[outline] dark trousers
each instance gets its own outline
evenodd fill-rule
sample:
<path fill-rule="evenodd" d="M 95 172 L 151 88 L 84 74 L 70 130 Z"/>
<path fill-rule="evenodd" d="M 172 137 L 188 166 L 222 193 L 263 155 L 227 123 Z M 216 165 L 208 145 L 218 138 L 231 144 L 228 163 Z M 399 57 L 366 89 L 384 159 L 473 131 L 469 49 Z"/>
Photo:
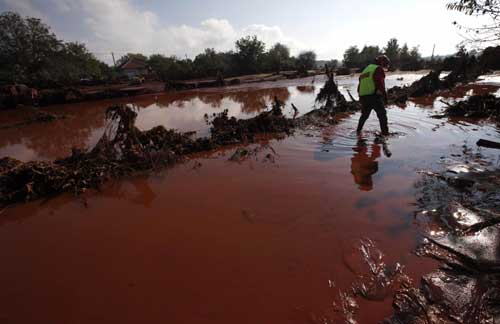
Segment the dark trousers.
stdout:
<path fill-rule="evenodd" d="M 366 121 L 369 117 L 372 110 L 373 109 L 376 113 L 379 120 L 381 130 L 382 134 L 386 135 L 389 133 L 388 128 L 388 124 L 387 115 L 384 103 L 382 97 L 378 95 L 369 95 L 367 96 L 361 96 L 360 100 L 362 107 L 362 113 L 358 125 L 357 130 L 359 133 L 362 129 Z"/>

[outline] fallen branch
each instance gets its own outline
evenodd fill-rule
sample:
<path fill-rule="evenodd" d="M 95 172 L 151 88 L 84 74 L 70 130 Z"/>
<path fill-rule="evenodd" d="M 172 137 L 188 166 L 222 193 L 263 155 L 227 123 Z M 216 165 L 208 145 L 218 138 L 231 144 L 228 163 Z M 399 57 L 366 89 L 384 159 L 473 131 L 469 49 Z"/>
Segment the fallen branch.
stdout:
<path fill-rule="evenodd" d="M 491 141 L 483 139 L 481 139 L 477 142 L 477 146 L 483 147 L 496 149 L 500 149 L 500 143 L 498 142 Z"/>
<path fill-rule="evenodd" d="M 441 99 L 439 101 L 447 106 L 447 107 L 452 108 L 453 106 L 453 105 Z"/>
<path fill-rule="evenodd" d="M 347 90 L 347 92 L 352 102 L 357 102 L 357 101 L 352 95 L 350 91 L 351 90 Z"/>

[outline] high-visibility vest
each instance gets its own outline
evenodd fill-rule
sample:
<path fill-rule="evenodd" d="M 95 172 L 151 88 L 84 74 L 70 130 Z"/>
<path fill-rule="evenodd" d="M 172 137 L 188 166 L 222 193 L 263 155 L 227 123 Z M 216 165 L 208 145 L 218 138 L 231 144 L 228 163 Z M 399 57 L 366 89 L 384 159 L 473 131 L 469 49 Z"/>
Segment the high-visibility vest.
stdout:
<path fill-rule="evenodd" d="M 360 85 L 359 86 L 359 96 L 363 96 L 372 95 L 376 93 L 376 87 L 374 79 L 374 74 L 376 70 L 379 66 L 375 64 L 370 64 L 363 70 L 359 78 Z"/>

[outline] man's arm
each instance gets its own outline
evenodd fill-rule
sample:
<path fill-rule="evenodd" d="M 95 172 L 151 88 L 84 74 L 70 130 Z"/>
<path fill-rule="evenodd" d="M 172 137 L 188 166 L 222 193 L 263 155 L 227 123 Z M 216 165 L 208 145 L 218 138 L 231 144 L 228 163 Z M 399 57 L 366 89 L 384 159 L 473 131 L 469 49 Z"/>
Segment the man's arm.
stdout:
<path fill-rule="evenodd" d="M 378 67 L 375 71 L 373 77 L 375 84 L 377 92 L 377 93 L 382 95 L 385 101 L 386 99 L 387 101 L 387 95 L 385 87 L 385 73 L 382 67 Z"/>

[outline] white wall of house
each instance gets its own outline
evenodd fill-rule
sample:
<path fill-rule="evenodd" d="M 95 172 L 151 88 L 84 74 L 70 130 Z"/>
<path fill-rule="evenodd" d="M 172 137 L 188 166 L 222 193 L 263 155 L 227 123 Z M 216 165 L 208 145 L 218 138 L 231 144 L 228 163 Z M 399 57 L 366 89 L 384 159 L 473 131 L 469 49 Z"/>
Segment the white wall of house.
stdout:
<path fill-rule="evenodd" d="M 142 76 L 147 75 L 147 70 L 145 69 L 135 69 L 133 70 L 122 70 L 122 75 L 128 77 L 129 79 Z"/>

